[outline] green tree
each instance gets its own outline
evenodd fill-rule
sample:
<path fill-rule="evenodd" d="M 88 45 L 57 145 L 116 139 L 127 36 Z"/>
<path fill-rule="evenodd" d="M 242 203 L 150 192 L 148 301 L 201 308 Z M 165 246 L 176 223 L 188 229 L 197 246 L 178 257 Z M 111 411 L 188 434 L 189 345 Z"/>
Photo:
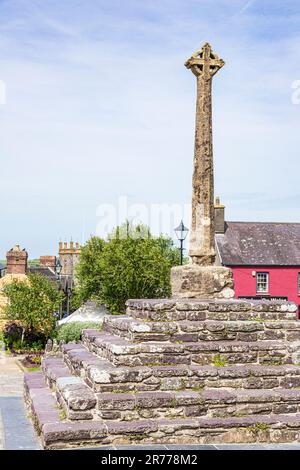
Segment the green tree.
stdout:
<path fill-rule="evenodd" d="M 79 287 L 78 289 L 78 286 L 75 286 L 72 291 L 72 294 L 70 298 L 70 313 L 72 313 L 81 307 L 85 300 L 81 291 Z"/>
<path fill-rule="evenodd" d="M 57 290 L 56 286 L 47 278 L 40 274 L 29 274 L 26 281 L 15 281 L 5 287 L 5 293 L 8 299 L 8 303 L 5 308 L 5 315 L 6 319 L 19 322 L 23 329 L 22 340 L 25 334 L 35 330 L 48 335 L 53 331 L 56 322 L 55 313 L 58 312 L 63 296 L 63 294 Z"/>
<path fill-rule="evenodd" d="M 105 241 L 98 237 L 93 236 L 81 249 L 79 260 L 76 266 L 76 277 L 79 284 L 79 288 L 76 292 L 76 298 L 81 297 L 82 301 L 85 301 L 92 298 L 98 299 L 101 288 L 102 280 L 102 271 L 101 262 L 103 250 L 105 245 Z"/>
<path fill-rule="evenodd" d="M 125 302 L 130 298 L 150 298 L 167 297 L 171 294 L 170 279 L 170 271 L 171 267 L 179 264 L 179 252 L 170 238 L 162 236 L 156 238 L 151 235 L 149 228 L 143 225 L 133 226 L 127 222 L 121 226 L 116 228 L 109 236 L 107 241 L 94 237 L 90 239 L 82 250 L 77 267 L 77 276 L 82 296 L 86 298 L 93 298 L 102 303 L 106 304 L 112 313 L 123 313 L 125 309 Z"/>

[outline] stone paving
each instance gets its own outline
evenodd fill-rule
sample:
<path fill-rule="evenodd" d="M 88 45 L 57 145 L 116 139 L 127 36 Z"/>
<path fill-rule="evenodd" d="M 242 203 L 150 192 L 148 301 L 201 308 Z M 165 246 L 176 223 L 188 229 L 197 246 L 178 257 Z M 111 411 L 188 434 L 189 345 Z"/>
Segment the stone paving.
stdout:
<path fill-rule="evenodd" d="M 23 399 L 23 372 L 18 365 L 16 359 L 5 355 L 2 347 L 0 353 L 0 449 L 10 450 L 41 449 L 25 410 Z"/>

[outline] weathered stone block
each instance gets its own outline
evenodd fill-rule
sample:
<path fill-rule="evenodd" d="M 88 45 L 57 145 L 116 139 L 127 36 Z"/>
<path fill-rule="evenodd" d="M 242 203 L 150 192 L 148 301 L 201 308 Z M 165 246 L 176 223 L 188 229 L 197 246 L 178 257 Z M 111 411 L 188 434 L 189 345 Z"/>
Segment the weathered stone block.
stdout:
<path fill-rule="evenodd" d="M 205 311 L 188 311 L 186 314 L 186 316 L 187 320 L 192 321 L 202 321 L 206 319 L 207 315 Z"/>
<path fill-rule="evenodd" d="M 171 271 L 171 277 L 172 293 L 173 297 L 182 298 L 205 298 L 223 298 L 230 299 L 234 297 L 233 284 L 233 278 L 232 271 L 228 268 L 217 266 L 201 266 L 193 264 L 188 265 L 173 267 Z"/>
<path fill-rule="evenodd" d="M 68 407 L 74 411 L 78 411 L 89 410 L 95 407 L 96 403 L 96 399 L 95 395 L 92 391 L 87 385 L 83 384 L 67 384 L 62 387 L 60 385 L 59 390 Z"/>
<path fill-rule="evenodd" d="M 135 406 L 135 399 L 134 395 L 129 394 L 109 393 L 101 393 L 97 395 L 98 401 L 97 405 L 99 410 L 133 410 Z"/>
<path fill-rule="evenodd" d="M 148 392 L 150 393 L 145 392 L 143 393 L 139 393 L 136 398 L 136 405 L 137 407 L 146 408 L 155 408 L 172 406 L 172 404 L 174 401 L 174 394 L 165 392 Z"/>

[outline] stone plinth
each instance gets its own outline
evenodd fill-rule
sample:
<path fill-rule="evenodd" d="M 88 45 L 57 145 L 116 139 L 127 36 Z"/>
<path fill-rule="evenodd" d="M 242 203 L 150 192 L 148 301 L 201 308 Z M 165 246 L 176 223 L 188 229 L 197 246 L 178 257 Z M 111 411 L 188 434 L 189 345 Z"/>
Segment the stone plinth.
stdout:
<path fill-rule="evenodd" d="M 234 296 L 234 287 L 232 271 L 228 268 L 220 266 L 202 266 L 194 264 L 172 267 L 171 274 L 172 296 L 179 298 L 189 298 L 208 299 L 212 298 L 219 299 L 232 299 Z"/>

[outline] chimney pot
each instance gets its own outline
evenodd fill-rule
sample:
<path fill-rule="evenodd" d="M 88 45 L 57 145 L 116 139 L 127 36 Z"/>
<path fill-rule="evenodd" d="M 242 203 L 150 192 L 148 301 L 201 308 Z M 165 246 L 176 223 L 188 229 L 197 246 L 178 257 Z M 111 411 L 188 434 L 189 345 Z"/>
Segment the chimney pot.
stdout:
<path fill-rule="evenodd" d="M 225 206 L 220 202 L 220 198 L 216 197 L 214 212 L 215 216 L 215 233 L 222 234 L 226 233 L 225 232 Z"/>

